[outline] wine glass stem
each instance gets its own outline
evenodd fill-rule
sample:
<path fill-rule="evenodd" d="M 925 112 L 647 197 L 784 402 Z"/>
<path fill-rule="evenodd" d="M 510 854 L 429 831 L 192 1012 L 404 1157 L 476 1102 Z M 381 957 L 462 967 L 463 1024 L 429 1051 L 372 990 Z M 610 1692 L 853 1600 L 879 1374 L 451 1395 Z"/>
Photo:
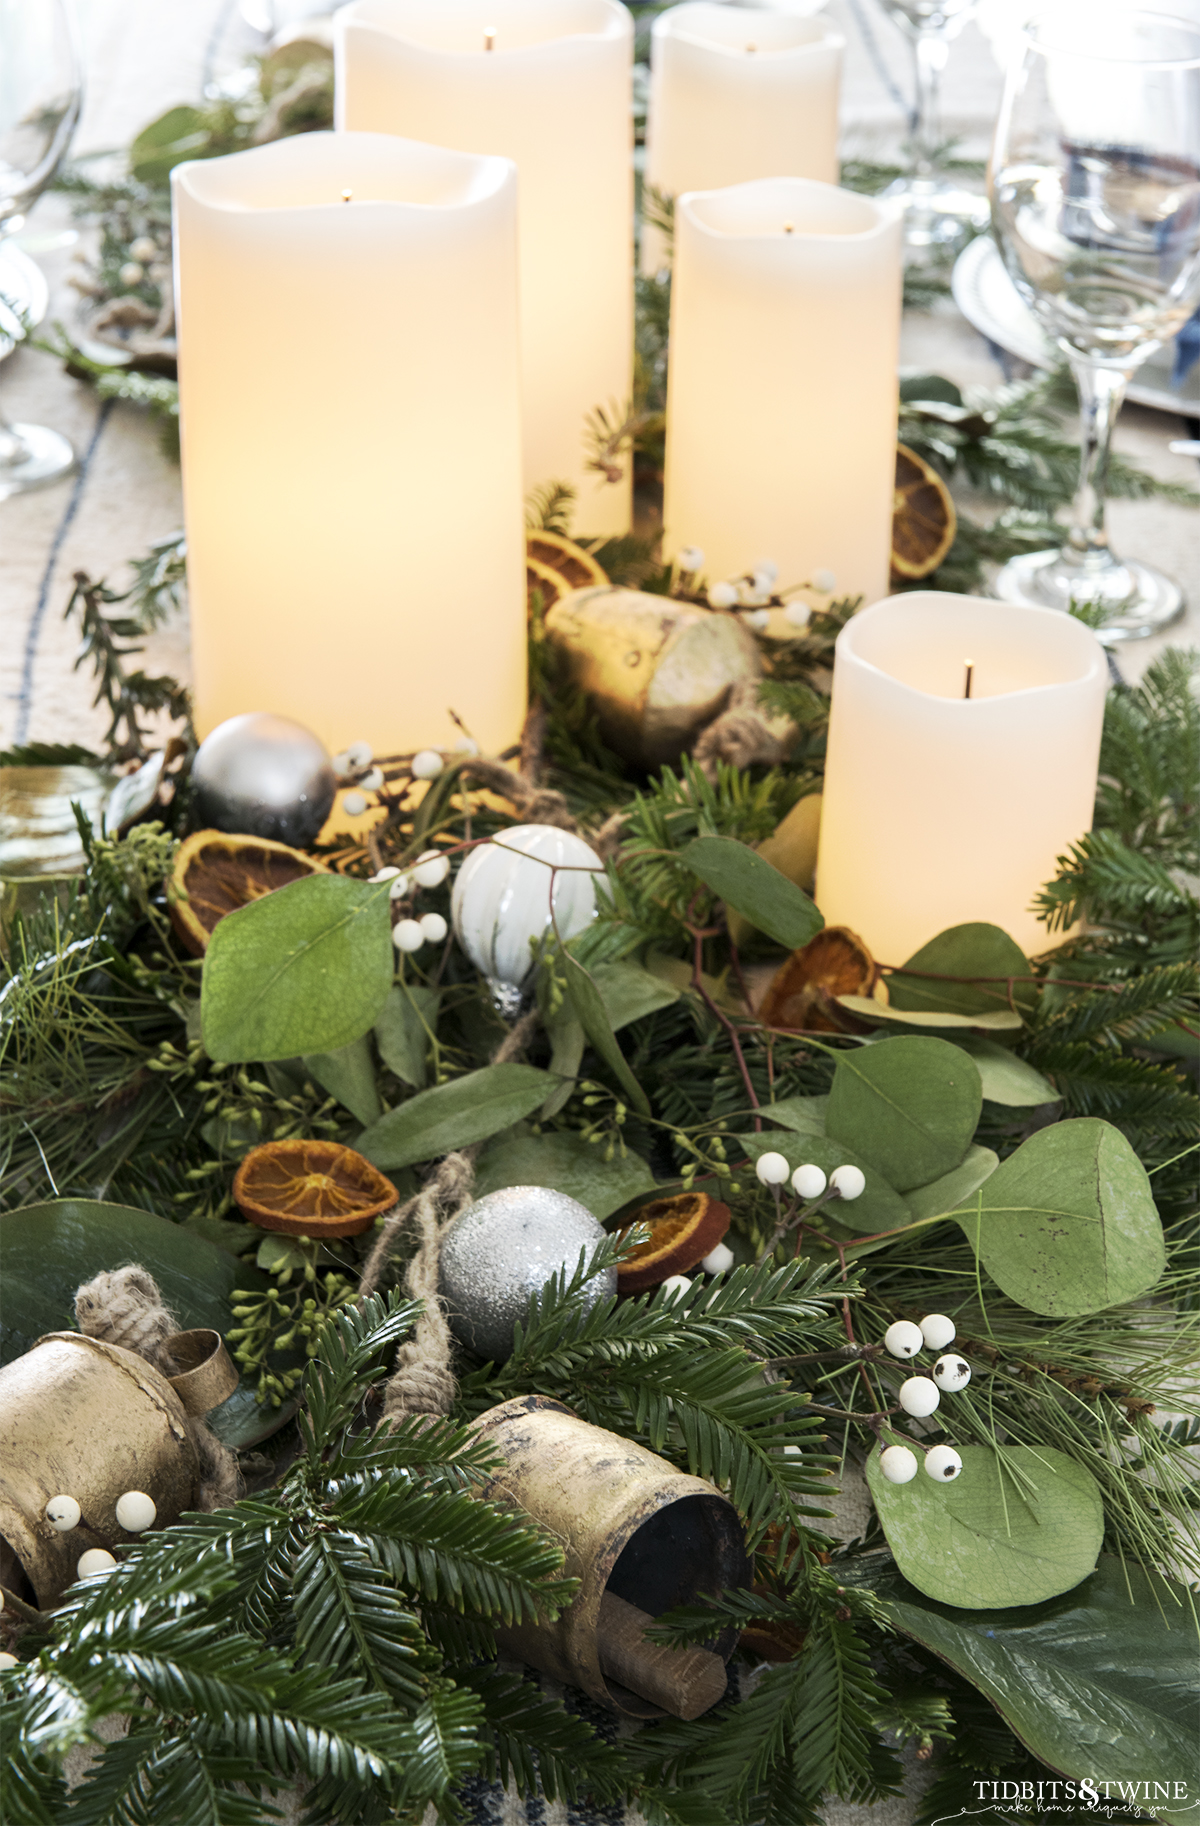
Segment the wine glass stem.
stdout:
<path fill-rule="evenodd" d="M 1072 506 L 1072 521 L 1063 556 L 1086 569 L 1103 570 L 1113 563 L 1106 527 L 1106 485 L 1113 429 L 1123 401 L 1129 373 L 1098 365 L 1081 358 L 1070 360 L 1079 395 L 1081 416 L 1081 454 L 1079 483 Z"/>
<path fill-rule="evenodd" d="M 914 41 L 916 80 L 916 111 L 913 131 L 914 175 L 919 178 L 932 178 L 938 169 L 938 154 L 942 144 L 942 131 L 940 117 L 940 82 L 947 61 L 949 46 L 941 31 L 918 29 Z"/>

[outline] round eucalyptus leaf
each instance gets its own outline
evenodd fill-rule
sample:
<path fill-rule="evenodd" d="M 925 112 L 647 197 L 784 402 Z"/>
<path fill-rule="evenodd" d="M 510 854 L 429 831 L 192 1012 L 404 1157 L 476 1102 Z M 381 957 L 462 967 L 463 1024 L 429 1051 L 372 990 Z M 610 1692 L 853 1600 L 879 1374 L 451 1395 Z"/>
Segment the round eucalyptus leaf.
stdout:
<path fill-rule="evenodd" d="M 904 1036 L 877 1042 L 840 1055 L 832 1083 L 826 1115 L 826 1133 L 831 1139 L 845 1143 L 902 1193 L 944 1176 L 961 1162 L 976 1130 L 982 1104 L 982 1090 L 977 1066 L 961 1048 L 939 1038 Z"/>

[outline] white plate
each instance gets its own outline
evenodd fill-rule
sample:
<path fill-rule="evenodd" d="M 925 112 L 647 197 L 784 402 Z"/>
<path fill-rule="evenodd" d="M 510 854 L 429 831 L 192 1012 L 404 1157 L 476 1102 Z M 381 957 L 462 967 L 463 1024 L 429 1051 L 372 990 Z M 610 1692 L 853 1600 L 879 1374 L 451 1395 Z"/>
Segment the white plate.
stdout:
<path fill-rule="evenodd" d="M 19 320 L 14 323 L 10 304 L 33 326 L 40 324 L 46 315 L 49 302 L 48 284 L 39 266 L 20 248 L 10 243 L 0 243 L 0 360 L 9 353 L 20 336 L 13 333 L 19 329 Z"/>
<path fill-rule="evenodd" d="M 995 344 L 1037 368 L 1053 367 L 1062 358 L 1032 312 L 1020 298 L 991 236 L 980 235 L 969 244 L 955 264 L 951 283 L 954 300 L 968 321 Z M 1176 346 L 1173 339 L 1139 368 L 1126 393 L 1131 402 L 1180 415 L 1193 416 L 1200 412 L 1200 364 L 1195 364 L 1177 388 L 1170 383 Z"/>

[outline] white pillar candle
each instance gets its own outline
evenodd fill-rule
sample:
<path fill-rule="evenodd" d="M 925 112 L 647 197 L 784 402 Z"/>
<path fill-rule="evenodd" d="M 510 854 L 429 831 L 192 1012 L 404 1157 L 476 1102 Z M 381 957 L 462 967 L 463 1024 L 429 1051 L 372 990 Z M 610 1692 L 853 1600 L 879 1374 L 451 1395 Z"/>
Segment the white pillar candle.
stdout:
<path fill-rule="evenodd" d="M 1057 942 L 1029 909 L 1035 893 L 1056 874 L 1056 860 L 1091 827 L 1107 676 L 1106 655 L 1084 624 L 1061 613 L 928 590 L 888 598 L 851 619 L 837 640 L 815 897 L 827 923 L 851 926 L 880 962 L 899 966 L 942 930 L 976 920 L 1000 926 L 1029 954 Z M 970 699 L 965 696 L 967 666 L 972 667 Z"/>
<path fill-rule="evenodd" d="M 645 175 L 648 183 L 667 196 L 727 186 L 761 178 L 792 176 L 837 183 L 838 98 L 845 40 L 825 21 L 762 7 L 737 7 L 706 0 L 688 0 L 661 13 L 653 24 Z"/>
<path fill-rule="evenodd" d="M 590 466 L 586 420 L 597 409 L 623 416 L 631 396 L 633 333 L 632 258 L 632 19 L 616 0 L 357 0 L 335 15 L 336 119 L 340 127 L 399 133 L 436 144 L 512 158 L 518 166 L 523 409 L 526 489 L 559 479 L 577 489 L 576 532 L 603 535 L 629 528 L 631 463 L 625 454 L 617 483 Z"/>
<path fill-rule="evenodd" d="M 379 752 L 451 744 L 459 736 L 447 712 L 456 710 L 486 752 L 517 738 L 525 705 L 525 623 L 516 282 L 516 172 L 506 160 L 465 156 L 383 135 L 309 133 L 173 171 L 183 473 L 197 724 L 201 735 L 232 714 L 263 709 L 296 718 L 336 749 L 362 737 Z"/>
<path fill-rule="evenodd" d="M 692 544 L 704 550 L 709 579 L 739 575 L 761 558 L 775 561 L 783 586 L 804 583 L 820 570 L 834 573 L 838 593 L 878 598 L 887 587 L 893 513 L 901 292 L 901 228 L 893 208 L 812 180 L 777 178 L 681 196 L 677 202 L 666 449 L 665 550 L 672 555 Z"/>

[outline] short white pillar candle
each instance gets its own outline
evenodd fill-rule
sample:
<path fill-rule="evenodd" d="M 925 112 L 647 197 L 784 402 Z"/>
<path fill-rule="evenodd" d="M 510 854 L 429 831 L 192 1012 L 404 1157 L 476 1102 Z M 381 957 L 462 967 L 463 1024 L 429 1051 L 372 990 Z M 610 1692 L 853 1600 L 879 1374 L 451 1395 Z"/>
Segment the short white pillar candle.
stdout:
<path fill-rule="evenodd" d="M 837 183 L 838 98 L 845 41 L 827 21 L 763 7 L 741 7 L 704 0 L 687 0 L 662 12 L 653 24 L 645 174 L 647 182 L 668 197 L 770 177 L 791 176 Z M 651 271 L 660 263 L 656 238 L 652 230 L 643 237 L 643 266 Z"/>
<path fill-rule="evenodd" d="M 987 922 L 1003 928 L 1029 954 L 1056 943 L 1029 908 L 1035 894 L 1056 873 L 1056 860 L 1091 827 L 1108 672 L 1104 652 L 1091 630 L 1064 613 L 932 591 L 916 591 L 886 599 L 852 618 L 837 639 L 815 896 L 827 923 L 852 927 L 880 962 L 899 966 L 941 931 L 965 922 Z"/>
<path fill-rule="evenodd" d="M 453 708 L 485 751 L 498 751 L 519 735 L 525 705 L 525 602 L 516 283 L 516 172 L 509 161 L 468 156 L 383 135 L 307 133 L 233 155 L 179 166 L 173 171 L 183 470 L 197 724 L 201 735 L 238 712 L 271 711 L 299 720 L 336 751 L 360 736 L 379 753 L 454 742 Z"/>
<path fill-rule="evenodd" d="M 518 166 L 523 408 L 526 488 L 562 480 L 578 491 L 575 531 L 594 535 L 628 530 L 631 505 L 631 462 L 626 452 L 615 484 L 589 465 L 588 418 L 597 409 L 623 415 L 631 395 L 633 342 L 632 18 L 618 0 L 353 0 L 335 19 L 336 121 L 340 127 L 402 134 L 444 146 L 512 158 Z"/>
<path fill-rule="evenodd" d="M 820 571 L 833 572 L 838 595 L 881 596 L 887 588 L 894 498 L 901 298 L 901 227 L 893 207 L 811 180 L 775 177 L 677 199 L 667 420 L 664 550 L 670 555 L 691 544 L 704 550 L 709 579 L 741 574 L 762 558 L 776 562 L 782 586 L 799 585 Z"/>

